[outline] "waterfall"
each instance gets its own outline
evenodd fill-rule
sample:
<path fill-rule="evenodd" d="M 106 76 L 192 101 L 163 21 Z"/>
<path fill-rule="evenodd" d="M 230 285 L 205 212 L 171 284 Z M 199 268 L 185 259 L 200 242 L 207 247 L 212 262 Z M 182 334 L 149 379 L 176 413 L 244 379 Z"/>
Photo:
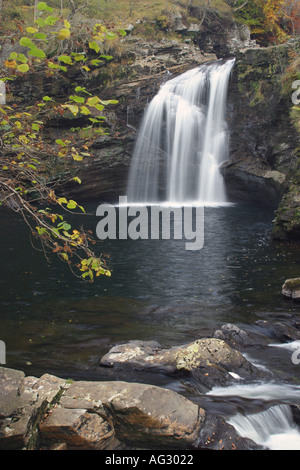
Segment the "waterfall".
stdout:
<path fill-rule="evenodd" d="M 225 387 L 215 387 L 206 394 L 215 397 L 223 397 L 224 400 L 234 397 L 239 397 L 239 406 L 242 406 L 242 400 L 246 398 L 248 407 L 252 399 L 255 404 L 259 401 L 265 402 L 266 407 L 269 403 L 268 409 L 255 413 L 237 412 L 235 415 L 228 417 L 227 422 L 233 426 L 241 437 L 248 438 L 257 443 L 271 450 L 300 450 L 300 430 L 294 420 L 291 406 L 292 404 L 299 405 L 300 401 L 300 386 L 290 384 L 258 383 L 248 384 L 236 384 Z"/>
<path fill-rule="evenodd" d="M 299 428 L 295 425 L 292 414 L 291 409 L 289 405 L 275 405 L 264 411 L 259 413 L 247 415 L 237 414 L 229 420 L 229 423 L 234 426 L 239 435 L 246 438 L 249 438 L 258 444 L 260 444 L 271 450 L 300 450 L 300 435 Z"/>
<path fill-rule="evenodd" d="M 205 204 L 226 202 L 226 193 L 222 176 L 219 169 L 221 163 L 228 159 L 228 133 L 225 119 L 228 83 L 235 59 L 202 65 L 166 82 L 147 107 L 139 131 L 130 168 L 127 193 L 129 202 L 155 203 L 163 201 L 179 203 L 199 202 Z"/>

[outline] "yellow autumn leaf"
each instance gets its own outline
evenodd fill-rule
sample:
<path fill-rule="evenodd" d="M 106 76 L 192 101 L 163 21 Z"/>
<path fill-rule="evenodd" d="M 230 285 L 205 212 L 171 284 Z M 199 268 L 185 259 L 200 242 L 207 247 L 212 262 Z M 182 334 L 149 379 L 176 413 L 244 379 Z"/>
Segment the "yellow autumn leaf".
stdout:
<path fill-rule="evenodd" d="M 57 39 L 62 40 L 66 39 L 70 37 L 70 30 L 65 28 L 66 29 L 61 29 L 57 34 Z"/>

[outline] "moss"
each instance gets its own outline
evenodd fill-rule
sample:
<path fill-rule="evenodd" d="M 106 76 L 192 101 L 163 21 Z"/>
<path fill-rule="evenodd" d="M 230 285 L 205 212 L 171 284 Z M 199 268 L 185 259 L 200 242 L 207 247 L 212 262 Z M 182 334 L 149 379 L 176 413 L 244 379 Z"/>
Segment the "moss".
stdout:
<path fill-rule="evenodd" d="M 293 278 L 295 279 L 290 279 L 286 280 L 285 285 L 286 289 L 293 291 L 298 290 L 300 290 L 300 278 Z"/>

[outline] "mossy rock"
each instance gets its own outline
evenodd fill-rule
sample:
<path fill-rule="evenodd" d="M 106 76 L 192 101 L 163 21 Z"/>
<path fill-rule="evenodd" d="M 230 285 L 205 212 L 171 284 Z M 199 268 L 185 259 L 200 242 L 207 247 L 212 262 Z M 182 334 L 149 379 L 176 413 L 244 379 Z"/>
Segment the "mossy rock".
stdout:
<path fill-rule="evenodd" d="M 296 300 L 300 301 L 300 277 L 297 278 L 287 279 L 283 285 L 282 288 L 282 294 L 286 297 Z"/>

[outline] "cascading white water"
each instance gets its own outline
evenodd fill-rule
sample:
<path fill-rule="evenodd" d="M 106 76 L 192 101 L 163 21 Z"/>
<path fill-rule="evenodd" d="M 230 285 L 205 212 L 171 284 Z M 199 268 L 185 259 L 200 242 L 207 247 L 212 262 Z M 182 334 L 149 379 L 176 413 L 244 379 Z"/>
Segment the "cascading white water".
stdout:
<path fill-rule="evenodd" d="M 234 426 L 239 435 L 246 438 L 249 438 L 258 444 L 260 444 L 271 450 L 300 450 L 300 432 L 293 420 L 291 409 L 289 405 L 275 405 L 264 411 L 259 413 L 247 415 L 238 414 L 230 419 L 229 423 Z"/>
<path fill-rule="evenodd" d="M 150 103 L 146 111 L 138 134 L 129 175 L 127 196 L 129 202 L 155 203 L 163 201 L 179 203 L 199 202 L 205 204 L 226 202 L 226 196 L 223 178 L 219 170 L 220 164 L 228 159 L 228 135 L 225 117 L 228 84 L 231 71 L 235 60 L 226 60 L 202 65 L 166 82 L 161 88 L 159 92 Z"/>
<path fill-rule="evenodd" d="M 282 403 L 275 404 L 263 411 L 251 414 L 238 413 L 227 420 L 236 430 L 241 437 L 248 438 L 261 445 L 271 450 L 300 450 L 300 430 L 294 420 L 290 404 L 300 404 L 300 386 L 296 385 L 268 383 L 254 383 L 252 384 L 238 384 L 227 387 L 215 387 L 207 394 L 216 397 L 236 397 L 255 400 L 259 399 L 271 403 L 275 401 Z"/>

